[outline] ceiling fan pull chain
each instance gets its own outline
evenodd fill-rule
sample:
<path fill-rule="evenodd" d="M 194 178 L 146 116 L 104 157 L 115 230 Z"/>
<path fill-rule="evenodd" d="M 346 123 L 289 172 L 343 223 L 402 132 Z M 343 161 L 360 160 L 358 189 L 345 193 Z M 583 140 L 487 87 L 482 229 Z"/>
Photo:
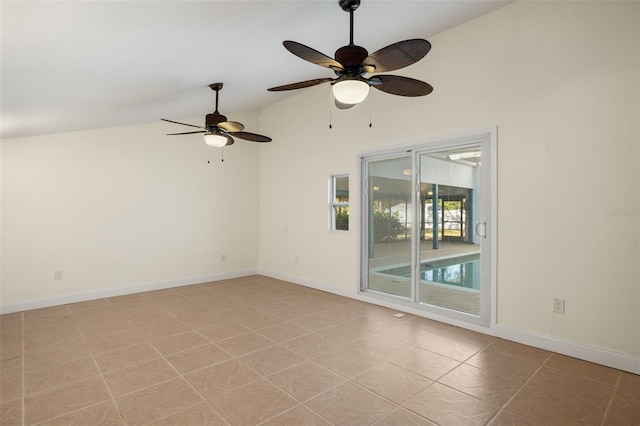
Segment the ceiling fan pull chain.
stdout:
<path fill-rule="evenodd" d="M 372 127 L 372 123 L 373 105 L 373 99 L 374 95 L 373 90 L 370 94 L 370 121 L 369 125 L 370 129 Z"/>
<path fill-rule="evenodd" d="M 220 150 L 221 154 L 221 162 L 224 162 L 224 147 Z"/>
<path fill-rule="evenodd" d="M 332 129 L 332 103 L 334 102 L 332 90 L 330 88 L 329 93 L 329 129 Z"/>

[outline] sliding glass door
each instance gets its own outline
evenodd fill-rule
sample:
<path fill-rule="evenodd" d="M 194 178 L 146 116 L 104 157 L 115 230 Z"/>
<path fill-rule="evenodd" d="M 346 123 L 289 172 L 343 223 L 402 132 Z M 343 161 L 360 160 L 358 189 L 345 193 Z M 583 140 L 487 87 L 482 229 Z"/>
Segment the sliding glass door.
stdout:
<path fill-rule="evenodd" d="M 361 291 L 380 297 L 385 297 L 438 313 L 479 323 L 489 323 L 492 270 L 490 238 L 487 234 L 490 212 L 491 168 L 486 166 L 490 161 L 491 133 L 484 136 L 420 146 L 361 157 L 362 172 Z"/>

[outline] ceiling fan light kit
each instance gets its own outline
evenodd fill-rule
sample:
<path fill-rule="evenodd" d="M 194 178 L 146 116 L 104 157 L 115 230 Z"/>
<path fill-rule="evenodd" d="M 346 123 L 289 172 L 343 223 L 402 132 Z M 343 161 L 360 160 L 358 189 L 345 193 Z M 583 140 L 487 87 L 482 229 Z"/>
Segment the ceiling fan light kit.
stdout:
<path fill-rule="evenodd" d="M 327 82 L 331 82 L 336 105 L 340 109 L 345 109 L 366 100 L 370 86 L 390 94 L 408 97 L 425 96 L 433 91 L 433 87 L 425 82 L 411 78 L 393 75 L 377 75 L 369 78 L 364 75 L 397 70 L 413 64 L 422 59 L 431 50 L 431 44 L 425 39 L 413 39 L 401 41 L 390 45 L 370 54 L 364 47 L 355 45 L 353 41 L 354 11 L 360 6 L 360 0 L 338 0 L 341 9 L 350 13 L 350 40 L 349 44 L 338 49 L 335 53 L 335 59 L 300 43 L 288 40 L 283 42 L 283 46 L 290 52 L 304 60 L 323 67 L 331 69 L 335 74 L 336 78 L 320 78 L 269 88 L 268 91 L 282 91 L 293 90 L 313 86 Z"/>
<path fill-rule="evenodd" d="M 364 81 L 357 79 L 346 79 L 335 83 L 332 87 L 332 91 L 334 96 L 337 101 L 343 104 L 357 104 L 365 100 L 369 93 L 369 85 Z"/>
<path fill-rule="evenodd" d="M 206 133 L 204 136 L 204 140 L 206 144 L 212 147 L 222 147 L 227 145 L 228 141 L 226 137 L 222 135 L 211 133 Z"/>

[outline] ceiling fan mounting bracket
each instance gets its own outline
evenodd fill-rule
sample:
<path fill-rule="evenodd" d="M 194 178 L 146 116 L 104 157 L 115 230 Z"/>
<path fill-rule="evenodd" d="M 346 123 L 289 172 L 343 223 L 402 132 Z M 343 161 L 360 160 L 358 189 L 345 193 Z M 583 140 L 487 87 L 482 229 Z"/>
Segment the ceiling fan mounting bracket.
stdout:
<path fill-rule="evenodd" d="M 339 4 L 343 11 L 348 12 L 354 11 L 358 8 L 360 4 L 360 0 L 339 0 Z"/>

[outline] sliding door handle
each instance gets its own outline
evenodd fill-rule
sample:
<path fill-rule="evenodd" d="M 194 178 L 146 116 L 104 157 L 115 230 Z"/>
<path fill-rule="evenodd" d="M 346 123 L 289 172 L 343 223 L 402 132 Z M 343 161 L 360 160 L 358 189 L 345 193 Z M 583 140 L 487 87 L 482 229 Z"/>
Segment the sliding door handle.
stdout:
<path fill-rule="evenodd" d="M 475 231 L 476 235 L 482 238 L 486 238 L 486 222 L 478 222 L 475 227 Z M 481 228 L 482 232 L 481 234 L 480 230 Z"/>

